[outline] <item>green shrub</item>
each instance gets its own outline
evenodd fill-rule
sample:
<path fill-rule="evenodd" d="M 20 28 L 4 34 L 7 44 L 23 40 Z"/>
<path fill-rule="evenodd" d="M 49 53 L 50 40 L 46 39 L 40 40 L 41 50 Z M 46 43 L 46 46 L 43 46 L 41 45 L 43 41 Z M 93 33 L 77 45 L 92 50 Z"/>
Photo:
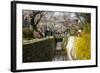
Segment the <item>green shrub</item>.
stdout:
<path fill-rule="evenodd" d="M 22 30 L 23 38 L 28 39 L 34 38 L 33 35 L 33 30 L 31 30 L 28 28 L 23 28 Z"/>

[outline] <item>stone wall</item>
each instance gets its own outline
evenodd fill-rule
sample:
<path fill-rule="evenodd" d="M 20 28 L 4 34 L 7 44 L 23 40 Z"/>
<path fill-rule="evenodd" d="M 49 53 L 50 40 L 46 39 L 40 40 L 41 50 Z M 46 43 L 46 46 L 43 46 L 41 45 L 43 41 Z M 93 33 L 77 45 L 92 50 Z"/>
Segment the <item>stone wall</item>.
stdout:
<path fill-rule="evenodd" d="M 24 44 L 23 47 L 23 62 L 39 62 L 48 61 L 52 61 L 52 59 L 53 59 L 56 47 L 55 39 L 53 38 L 47 38 L 49 39 L 42 40 L 38 42 L 28 43 L 30 44 Z"/>

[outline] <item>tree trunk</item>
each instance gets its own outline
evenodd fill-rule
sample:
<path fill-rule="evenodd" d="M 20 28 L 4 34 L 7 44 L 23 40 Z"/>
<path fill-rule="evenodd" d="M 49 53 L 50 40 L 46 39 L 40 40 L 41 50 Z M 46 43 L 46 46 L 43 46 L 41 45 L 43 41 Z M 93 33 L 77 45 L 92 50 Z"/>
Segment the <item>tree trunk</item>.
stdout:
<path fill-rule="evenodd" d="M 33 31 L 35 31 L 38 32 L 39 36 L 41 36 L 41 38 L 43 38 L 43 34 L 37 28 L 36 26 L 33 27 Z M 35 34 L 33 34 L 33 37 Z M 33 32 L 34 33 L 34 32 Z"/>

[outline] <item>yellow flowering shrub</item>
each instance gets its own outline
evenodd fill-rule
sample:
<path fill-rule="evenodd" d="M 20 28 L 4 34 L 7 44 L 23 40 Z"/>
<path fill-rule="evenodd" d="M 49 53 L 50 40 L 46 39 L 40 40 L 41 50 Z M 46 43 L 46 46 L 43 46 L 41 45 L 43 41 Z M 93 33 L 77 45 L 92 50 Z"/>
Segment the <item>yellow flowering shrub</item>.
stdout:
<path fill-rule="evenodd" d="M 82 32 L 82 33 L 81 37 L 76 37 L 75 39 L 75 43 L 74 54 L 74 58 L 78 60 L 87 60 L 91 58 L 91 34 L 89 33 Z"/>

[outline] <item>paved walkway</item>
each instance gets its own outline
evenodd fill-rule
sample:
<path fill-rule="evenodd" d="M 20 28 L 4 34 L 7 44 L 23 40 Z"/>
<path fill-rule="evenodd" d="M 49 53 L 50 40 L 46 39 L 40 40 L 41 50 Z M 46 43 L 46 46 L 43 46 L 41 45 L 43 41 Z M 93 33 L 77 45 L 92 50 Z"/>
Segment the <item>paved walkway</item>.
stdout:
<path fill-rule="evenodd" d="M 73 60 L 72 55 L 72 50 L 74 49 L 75 37 L 74 36 L 70 36 L 68 39 L 68 42 L 66 47 L 68 60 Z"/>

